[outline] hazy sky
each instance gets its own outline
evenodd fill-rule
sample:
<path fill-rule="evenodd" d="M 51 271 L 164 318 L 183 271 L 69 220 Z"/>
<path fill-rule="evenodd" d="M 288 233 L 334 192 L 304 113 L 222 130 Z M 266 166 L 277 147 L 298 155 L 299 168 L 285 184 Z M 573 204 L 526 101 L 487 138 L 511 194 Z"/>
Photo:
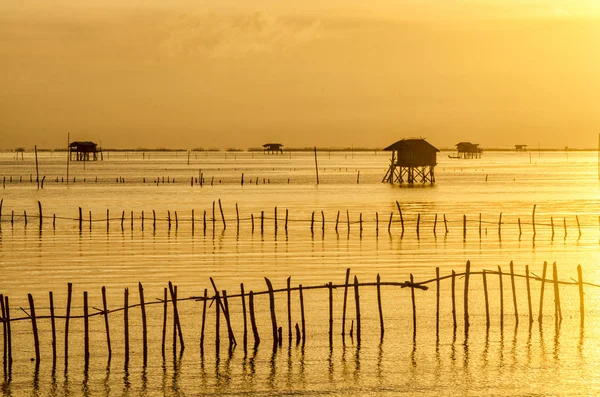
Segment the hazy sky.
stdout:
<path fill-rule="evenodd" d="M 546 147 L 596 147 L 600 126 L 600 0 L 310 0 L 296 1 L 274 0 L 137 1 L 97 0 L 4 0 L 0 2 L 0 148 L 66 146 L 69 131 L 73 140 L 94 140 L 109 148 L 165 147 L 174 148 L 246 148 L 277 140 L 287 146 L 356 147 L 382 147 L 404 137 L 422 136 L 438 147 L 449 147 L 460 141 L 474 141 L 485 147 L 509 147 L 518 143 Z"/>

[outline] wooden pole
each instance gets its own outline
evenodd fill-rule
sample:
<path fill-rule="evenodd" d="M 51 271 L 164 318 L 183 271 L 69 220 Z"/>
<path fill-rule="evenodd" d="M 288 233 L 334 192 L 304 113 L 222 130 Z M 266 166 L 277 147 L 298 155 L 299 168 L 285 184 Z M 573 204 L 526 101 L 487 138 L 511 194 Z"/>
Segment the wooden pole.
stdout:
<path fill-rule="evenodd" d="M 585 312 L 584 314 L 584 298 L 583 283 L 582 270 L 581 265 L 577 265 L 578 281 L 579 292 L 580 302 L 580 325 L 582 329 L 584 325 Z"/>
<path fill-rule="evenodd" d="M 53 292 L 49 290 L 50 319 L 51 320 L 52 352 L 52 356 L 53 368 L 55 367 L 57 355 L 56 352 L 57 352 L 56 348 L 57 346 L 56 331 L 55 316 L 53 296 Z M 2 299 L 0 295 L 0 300 Z"/>
<path fill-rule="evenodd" d="M 274 231 L 276 235 L 277 233 L 278 228 L 277 219 L 277 206 L 275 206 L 274 209 Z"/>
<path fill-rule="evenodd" d="M 347 268 L 346 272 L 344 288 L 343 308 L 342 321 L 342 331 L 341 333 L 344 338 L 345 335 L 345 326 L 346 314 L 347 300 L 349 281 L 350 272 L 350 268 Z"/>
<path fill-rule="evenodd" d="M 249 308 L 251 324 L 253 335 L 254 341 L 254 345 L 255 347 L 259 345 L 260 343 L 260 337 L 258 331 L 258 329 L 256 323 L 254 305 L 254 294 L 252 290 L 249 293 Z"/>
<path fill-rule="evenodd" d="M 6 377 L 7 374 L 8 365 L 7 356 L 7 327 L 6 314 L 4 300 L 4 295 L 0 293 L 0 309 L 1 319 L 3 330 L 3 372 Z"/>
<path fill-rule="evenodd" d="M 239 211 L 238 204 L 236 201 L 235 205 L 236 209 L 236 219 L 237 229 L 239 230 L 240 219 L 239 218 Z"/>
<path fill-rule="evenodd" d="M 392 232 L 391 231 L 391 227 L 393 218 L 393 211 L 392 213 L 391 211 L 389 220 L 388 225 L 388 233 Z"/>
<path fill-rule="evenodd" d="M 554 262 L 553 265 L 553 281 L 554 287 L 555 309 L 555 316 L 557 321 L 562 322 L 562 314 L 560 300 L 559 288 L 556 262 Z"/>
<path fill-rule="evenodd" d="M 399 213 L 401 223 L 402 233 L 401 233 L 403 236 L 404 232 L 404 224 L 402 212 L 400 205 L 398 201 L 396 201 L 397 206 Z"/>
<path fill-rule="evenodd" d="M 356 315 L 357 331 L 356 329 L 357 341 L 357 345 L 360 345 L 361 339 L 361 329 L 360 306 L 359 287 L 359 283 L 357 277 L 358 276 L 354 276 L 354 293 L 355 299 Z"/>
<path fill-rule="evenodd" d="M 218 200 L 220 212 L 223 224 L 223 228 L 225 231 L 226 227 L 226 222 L 223 211 L 221 201 L 221 199 Z"/>
<path fill-rule="evenodd" d="M 499 220 L 498 225 L 498 234 L 501 239 L 501 234 L 502 218 L 502 212 L 500 212 Z"/>
<path fill-rule="evenodd" d="M 448 229 L 446 216 L 444 213 L 443 218 L 444 218 L 445 234 L 448 234 Z"/>
<path fill-rule="evenodd" d="M 143 348 L 143 362 L 144 368 L 147 364 L 148 347 L 147 344 L 147 327 L 146 314 L 144 296 L 144 292 L 143 287 L 140 281 L 138 284 L 140 300 L 140 304 L 142 320 L 142 326 Z"/>
<path fill-rule="evenodd" d="M 440 299 L 440 272 L 439 267 L 436 267 L 436 336 L 440 335 L 439 334 L 439 319 Z"/>
<path fill-rule="evenodd" d="M 6 347 L 8 359 L 7 360 L 8 371 L 10 375 L 12 364 L 12 343 L 11 322 L 9 298 L 10 297 L 6 296 L 4 298 L 4 309 L 5 313 L 4 317 L 5 319 L 4 323 L 6 326 Z M 65 359 L 66 361 L 66 356 Z"/>
<path fill-rule="evenodd" d="M 288 330 L 288 340 L 289 344 L 291 344 L 292 336 L 292 330 L 291 309 L 291 277 L 288 277 L 286 281 L 287 281 L 287 290 L 286 288 L 287 295 L 287 310 Z"/>
<path fill-rule="evenodd" d="M 500 305 L 500 321 L 501 327 L 503 326 L 504 314 L 504 309 L 503 288 L 503 274 L 500 266 L 498 266 L 499 285 Z"/>
<path fill-rule="evenodd" d="M 129 307 L 128 302 L 129 295 L 128 292 L 128 288 L 125 288 L 124 291 L 124 355 L 125 365 L 127 365 L 129 361 L 129 324 L 128 311 Z"/>
<path fill-rule="evenodd" d="M 578 230 L 578 234 L 579 232 L 578 238 L 581 238 L 582 233 L 581 232 L 580 224 L 579 220 L 578 215 L 576 215 L 576 219 Z"/>
<path fill-rule="evenodd" d="M 555 232 L 554 227 L 553 217 L 551 217 L 551 230 L 552 234 L 551 235 L 551 239 L 554 239 Z"/>
<path fill-rule="evenodd" d="M 336 234 L 338 232 L 338 228 L 340 213 L 340 211 L 338 210 L 336 218 L 335 229 Z"/>
<path fill-rule="evenodd" d="M 34 338 L 35 356 L 36 367 L 39 366 L 40 360 L 40 355 L 39 338 L 36 318 L 34 301 L 32 295 L 28 294 L 29 305 L 30 309 L 29 317 L 31 318 L 33 336 Z"/>
<path fill-rule="evenodd" d="M 413 339 L 416 339 L 417 328 L 416 311 L 416 304 L 414 288 L 414 278 L 412 273 L 410 274 L 411 292 L 412 309 L 413 317 Z"/>
<path fill-rule="evenodd" d="M 264 232 L 264 211 L 261 211 L 261 234 L 265 233 Z"/>
<path fill-rule="evenodd" d="M 479 237 L 481 237 L 482 233 L 482 215 L 483 214 L 479 213 L 479 222 L 478 227 Z"/>
<path fill-rule="evenodd" d="M 167 317 L 168 305 L 168 303 L 167 288 L 164 288 L 163 293 L 163 314 L 162 335 L 162 344 L 161 349 L 163 360 L 165 357 L 166 334 Z"/>
<path fill-rule="evenodd" d="M 327 286 L 328 286 L 329 298 L 329 346 L 332 347 L 333 345 L 333 293 L 332 282 L 329 282 Z"/>
<path fill-rule="evenodd" d="M 85 368 L 87 368 L 89 364 L 90 351 L 89 346 L 89 319 L 88 298 L 88 294 L 86 290 L 83 293 L 84 327 L 84 358 Z"/>
<path fill-rule="evenodd" d="M 518 222 L 519 234 L 519 238 L 521 237 L 522 233 L 521 222 L 520 218 L 518 218 Z"/>
<path fill-rule="evenodd" d="M 361 235 L 363 230 L 362 215 L 362 211 L 359 215 L 359 230 L 361 233 Z"/>
<path fill-rule="evenodd" d="M 451 293 L 452 309 L 453 327 L 455 331 L 457 327 L 456 313 L 456 309 L 455 290 L 455 282 L 456 274 L 454 270 L 452 270 L 451 285 Z"/>
<path fill-rule="evenodd" d="M 350 231 L 350 225 L 349 210 L 345 211 L 347 212 L 347 222 L 348 234 Z"/>
<path fill-rule="evenodd" d="M 79 207 L 79 230 L 81 233 L 82 229 L 82 209 L 83 208 Z"/>
<path fill-rule="evenodd" d="M 269 279 L 265 277 L 265 281 L 267 285 L 269 297 L 270 309 L 271 322 L 272 326 L 273 338 L 273 348 L 276 349 L 278 341 L 277 324 L 275 309 L 275 304 L 273 288 L 271 283 Z"/>
<path fill-rule="evenodd" d="M 299 285 L 299 290 L 300 304 L 302 332 L 302 344 L 304 345 L 306 338 L 305 317 L 304 303 L 303 294 L 302 284 Z"/>
<path fill-rule="evenodd" d="M 519 321 L 518 312 L 517 299 L 516 292 L 515 279 L 513 261 L 511 261 L 510 264 L 511 282 L 513 301 L 514 310 L 515 318 L 515 324 L 518 325 Z"/>
<path fill-rule="evenodd" d="M 563 218 L 564 232 L 564 237 L 566 240 L 567 234 L 567 228 L 566 217 Z"/>
<path fill-rule="evenodd" d="M 436 235 L 437 223 L 438 215 L 437 213 L 435 214 L 434 223 L 433 232 L 434 236 Z"/>
<path fill-rule="evenodd" d="M 377 277 L 377 293 L 378 307 L 380 323 L 380 340 L 382 341 L 384 337 L 384 331 L 385 333 L 383 314 L 382 307 L 380 279 L 380 275 L 378 272 Z"/>
<path fill-rule="evenodd" d="M 246 303 L 245 299 L 244 286 L 242 282 L 240 285 L 241 292 L 240 296 L 241 296 L 242 309 L 243 313 L 243 345 L 244 351 L 246 350 L 247 346 L 247 314 Z"/>
<path fill-rule="evenodd" d="M 530 266 L 526 265 L 526 281 L 527 291 L 528 305 L 529 321 L 530 327 L 533 322 L 532 305 L 531 297 L 530 282 L 529 271 L 529 267 Z"/>
<path fill-rule="evenodd" d="M 468 298 L 469 281 L 470 273 L 470 261 L 467 261 L 466 266 L 465 274 L 464 295 L 464 316 L 465 332 L 468 332 L 469 325 Z"/>
<path fill-rule="evenodd" d="M 124 229 L 124 223 L 125 215 L 125 211 L 122 211 L 121 224 L 121 228 L 123 232 Z M 170 212 L 169 214 L 169 229 L 170 227 Z"/>
<path fill-rule="evenodd" d="M 537 204 L 534 204 L 532 213 L 532 217 L 533 235 L 534 240 L 536 235 L 535 218 L 535 213 Z"/>
<path fill-rule="evenodd" d="M 546 277 L 547 266 L 547 262 L 545 261 L 543 265 L 543 270 L 541 282 L 540 299 L 540 303 L 538 319 L 539 322 L 542 323 L 543 317 L 543 307 L 544 293 L 544 289 Z"/>
<path fill-rule="evenodd" d="M 42 221 L 43 217 L 42 212 L 42 206 L 40 201 L 38 201 L 39 217 L 39 228 L 41 231 L 42 227 Z"/>
<path fill-rule="evenodd" d="M 314 232 L 314 216 L 315 212 L 313 211 L 311 216 L 311 220 L 310 229 L 312 235 Z"/>
<path fill-rule="evenodd" d="M 40 184 L 39 173 L 38 162 L 37 149 L 37 145 L 35 145 L 34 148 L 35 152 L 36 168 L 36 175 L 37 189 L 40 189 Z"/>
<path fill-rule="evenodd" d="M 101 290 L 102 294 L 103 308 L 103 314 L 105 325 L 106 335 L 107 345 L 108 355 L 108 359 L 110 362 L 112 351 L 111 346 L 110 333 L 109 324 L 108 313 L 107 302 L 106 293 L 106 289 L 104 285 Z"/>
<path fill-rule="evenodd" d="M 203 302 L 202 319 L 201 326 L 200 347 L 200 353 L 202 357 L 204 354 L 204 340 L 205 332 L 206 318 L 206 314 L 208 295 L 208 291 L 206 288 L 204 289 Z M 242 285 L 242 301 L 243 299 L 243 283 Z M 244 317 L 244 322 L 245 320 L 245 315 Z M 245 310 L 245 306 L 244 304 L 244 308 Z"/>
<path fill-rule="evenodd" d="M 156 215 L 155 210 L 152 210 L 153 214 L 153 229 L 155 232 L 156 228 Z"/>
<path fill-rule="evenodd" d="M 285 227 L 284 227 L 287 234 L 288 226 L 288 213 L 289 213 L 288 209 L 286 209 L 285 222 Z"/>
<path fill-rule="evenodd" d="M 222 290 L 223 302 L 223 304 L 224 310 L 223 310 L 227 325 L 228 325 L 228 332 L 229 350 L 231 351 L 232 348 L 237 344 L 231 327 L 230 324 L 230 319 L 228 301 L 227 294 L 226 290 Z"/>
<path fill-rule="evenodd" d="M 68 283 L 68 290 L 67 303 L 65 319 L 65 335 L 64 337 L 65 351 L 64 355 L 65 369 L 66 370 L 68 366 L 68 347 L 69 325 L 71 305 L 72 291 L 72 283 Z"/>
<path fill-rule="evenodd" d="M 174 327 L 177 331 L 181 348 L 181 352 L 183 352 L 185 348 L 180 321 L 178 313 L 177 300 L 177 286 L 173 286 L 171 282 L 169 282 L 169 287 L 172 301 L 173 305 Z M 175 334 L 174 336 L 174 347 L 175 345 Z"/>
<path fill-rule="evenodd" d="M 221 303 L 220 298 L 219 291 L 215 291 L 215 299 L 217 303 L 216 305 L 215 312 L 215 348 L 218 356 L 220 349 L 220 313 Z"/>
<path fill-rule="evenodd" d="M 319 182 L 318 166 L 317 157 L 317 149 L 315 145 L 314 150 L 315 165 L 316 173 L 316 183 L 318 186 Z"/>
<path fill-rule="evenodd" d="M 487 285 L 487 278 L 485 269 L 482 273 L 483 280 L 484 294 L 485 311 L 486 315 L 486 328 L 489 329 L 490 325 L 489 305 L 489 301 Z"/>
<path fill-rule="evenodd" d="M 421 215 L 420 217 L 420 213 L 418 213 L 417 222 L 416 230 L 417 236 L 418 239 L 419 237 L 420 221 Z"/>
<path fill-rule="evenodd" d="M 463 215 L 463 239 L 467 238 L 466 237 L 466 215 Z"/>
<path fill-rule="evenodd" d="M 325 229 L 325 220 L 324 211 L 321 211 L 322 219 L 322 230 L 324 233 Z M 362 228 L 362 224 L 361 222 L 361 226 Z M 362 213 L 361 216 L 362 218 Z"/>

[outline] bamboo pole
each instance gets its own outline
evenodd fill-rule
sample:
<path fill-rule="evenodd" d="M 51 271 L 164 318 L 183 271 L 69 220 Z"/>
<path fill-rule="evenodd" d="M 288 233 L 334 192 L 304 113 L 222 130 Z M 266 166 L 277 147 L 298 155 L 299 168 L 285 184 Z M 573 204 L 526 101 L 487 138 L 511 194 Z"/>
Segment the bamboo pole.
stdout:
<path fill-rule="evenodd" d="M 348 234 L 350 231 L 350 223 L 349 210 L 345 211 L 347 212 L 347 220 Z"/>
<path fill-rule="evenodd" d="M 68 287 L 67 302 L 65 320 L 65 330 L 64 343 L 65 349 L 64 354 L 65 372 L 68 366 L 68 356 L 69 328 L 70 312 L 71 308 L 72 288 L 72 283 L 68 283 Z"/>
<path fill-rule="evenodd" d="M 42 206 L 40 201 L 38 200 L 39 218 L 39 227 L 40 231 L 42 228 L 42 221 L 43 217 L 42 212 Z"/>
<path fill-rule="evenodd" d="M 235 205 L 236 211 L 236 218 L 237 230 L 239 230 L 240 221 L 239 216 L 239 211 L 238 204 L 236 201 Z"/>
<path fill-rule="evenodd" d="M 537 204 L 534 204 L 532 213 L 532 217 L 533 235 L 534 240 L 536 236 L 535 218 L 535 213 Z"/>
<path fill-rule="evenodd" d="M 335 229 L 336 234 L 338 232 L 338 228 L 340 213 L 340 211 L 338 210 L 336 218 Z"/>
<path fill-rule="evenodd" d="M 502 218 L 502 212 L 500 212 L 498 226 L 498 234 L 501 239 L 501 234 Z"/>
<path fill-rule="evenodd" d="M 404 222 L 402 212 L 400 205 L 398 201 L 396 201 L 397 206 L 399 213 L 401 224 L 402 231 L 401 233 L 403 236 L 404 232 Z"/>
<path fill-rule="evenodd" d="M 448 229 L 446 216 L 444 213 L 443 218 L 444 218 L 445 234 L 448 234 Z"/>
<path fill-rule="evenodd" d="M 169 282 L 169 287 L 172 301 L 173 305 L 174 329 L 176 329 L 179 337 L 180 346 L 181 348 L 181 352 L 183 352 L 185 348 L 182 332 L 177 304 L 177 286 L 173 286 L 171 282 Z M 174 341 L 173 345 L 176 346 L 175 339 L 175 333 L 174 335 Z"/>
<path fill-rule="evenodd" d="M 437 227 L 437 223 L 438 215 L 437 212 L 435 215 L 434 222 L 433 233 L 435 237 L 436 235 Z"/>
<path fill-rule="evenodd" d="M 453 324 L 453 328 L 455 331 L 457 327 L 456 310 L 455 289 L 455 282 L 456 274 L 454 270 L 452 270 L 451 279 L 451 291 L 452 311 Z"/>
<path fill-rule="evenodd" d="M 551 217 L 551 239 L 553 240 L 555 235 L 555 231 L 554 226 L 553 217 Z"/>
<path fill-rule="evenodd" d="M 578 215 L 575 215 L 578 229 L 578 238 L 581 238 L 582 232 L 581 234 L 581 229 L 579 220 Z"/>
<path fill-rule="evenodd" d="M 10 310 L 9 297 L 5 295 L 4 300 L 4 308 L 5 314 L 4 316 L 5 320 L 4 324 L 6 325 L 6 340 L 7 348 L 6 346 L 8 360 L 7 361 L 8 373 L 11 374 L 12 363 L 13 359 L 12 358 L 12 342 L 11 321 Z M 65 363 L 67 359 L 65 356 Z"/>
<path fill-rule="evenodd" d="M 277 347 L 278 339 L 277 326 L 277 322 L 275 310 L 275 302 L 272 284 L 269 279 L 265 277 L 265 281 L 267 285 L 269 297 L 270 309 L 270 314 L 272 327 L 273 337 L 273 349 L 275 350 Z"/>
<path fill-rule="evenodd" d="M 579 292 L 580 302 L 580 325 L 582 329 L 584 325 L 585 312 L 584 314 L 584 298 L 583 283 L 582 270 L 581 265 L 577 265 L 578 281 Z"/>
<path fill-rule="evenodd" d="M 140 305 L 142 321 L 142 329 L 143 351 L 143 362 L 144 368 L 147 364 L 148 347 L 147 332 L 147 327 L 146 314 L 144 296 L 144 292 L 143 287 L 141 282 L 138 283 L 140 301 Z"/>
<path fill-rule="evenodd" d="M 110 363 L 112 353 L 110 336 L 110 332 L 108 315 L 108 311 L 106 293 L 106 289 L 104 285 L 101 290 L 102 294 L 103 308 L 103 314 L 105 325 L 106 336 L 107 344 L 108 356 L 108 360 Z"/>
<path fill-rule="evenodd" d="M 566 217 L 563 218 L 564 234 L 564 239 L 568 238 L 567 237 L 567 228 Z"/>
<path fill-rule="evenodd" d="M 79 230 L 81 233 L 82 229 L 82 209 L 83 208 L 79 207 Z"/>
<path fill-rule="evenodd" d="M 440 299 L 440 271 L 439 267 L 436 267 L 436 336 L 440 335 L 439 334 L 439 319 Z"/>
<path fill-rule="evenodd" d="M 516 293 L 515 278 L 513 262 L 512 260 L 510 263 L 511 282 L 513 301 L 514 310 L 515 318 L 515 324 L 518 325 L 519 321 L 518 313 L 517 298 Z"/>
<path fill-rule="evenodd" d="M 277 233 L 278 227 L 277 220 L 278 222 L 277 215 L 277 206 L 275 206 L 274 209 L 274 231 L 276 235 Z"/>
<path fill-rule="evenodd" d="M 359 288 L 359 284 L 357 276 L 355 274 L 354 279 L 354 294 L 355 298 L 356 318 L 357 328 L 356 332 L 357 338 L 357 345 L 360 345 L 361 339 L 361 324 L 360 305 Z"/>
<path fill-rule="evenodd" d="M 418 213 L 417 222 L 416 230 L 417 236 L 418 239 L 419 237 L 420 221 L 421 215 L 422 214 Z"/>
<path fill-rule="evenodd" d="M 123 232 L 124 229 L 124 223 L 125 215 L 125 211 L 122 211 L 121 224 L 121 228 Z M 170 227 L 170 212 L 169 214 L 169 229 Z"/>
<path fill-rule="evenodd" d="M 156 228 L 156 215 L 155 210 L 152 210 L 153 214 L 153 229 L 155 232 Z"/>
<path fill-rule="evenodd" d="M 205 334 L 206 316 L 207 303 L 208 297 L 207 295 L 208 293 L 206 288 L 204 289 L 203 302 L 202 318 L 201 327 L 200 346 L 200 353 L 203 358 L 204 352 L 204 338 Z M 245 316 L 245 303 L 244 305 L 244 324 L 246 319 Z M 242 286 L 242 300 L 244 303 L 243 296 L 243 283 Z"/>
<path fill-rule="evenodd" d="M 411 292 L 412 309 L 413 317 L 413 339 L 416 339 L 417 328 L 416 307 L 416 303 L 414 287 L 414 278 L 412 273 L 410 274 Z"/>
<path fill-rule="evenodd" d="M 265 233 L 264 232 L 264 211 L 261 211 L 261 234 Z"/>
<path fill-rule="evenodd" d="M 305 315 L 304 304 L 303 293 L 302 284 L 300 284 L 299 287 L 300 306 L 301 316 L 302 342 L 303 346 L 306 340 Z"/>
<path fill-rule="evenodd" d="M 226 227 L 226 221 L 224 216 L 223 207 L 222 209 L 221 199 L 218 200 L 220 212 L 223 224 L 223 228 L 225 231 Z"/>
<path fill-rule="evenodd" d="M 52 343 L 51 341 L 52 349 L 52 356 L 53 368 L 55 367 L 57 355 L 57 349 L 56 351 L 57 344 L 56 333 L 55 314 L 54 305 L 53 292 L 49 290 L 50 319 L 51 323 L 51 331 Z M 0 296 L 0 300 L 2 300 L 1 295 Z"/>
<path fill-rule="evenodd" d="M 544 290 L 546 278 L 547 264 L 547 263 L 546 260 L 543 265 L 543 270 L 541 282 L 540 298 L 540 302 L 538 320 L 541 324 L 542 323 L 543 317 L 543 310 Z"/>
<path fill-rule="evenodd" d="M 168 301 L 167 288 L 164 288 L 163 293 L 163 314 L 162 335 L 162 344 L 161 349 L 163 360 L 165 357 L 166 334 L 167 317 L 168 311 Z"/>
<path fill-rule="evenodd" d="M 324 211 L 321 211 L 322 219 L 322 230 L 324 233 L 325 229 L 325 220 Z M 361 225 L 362 227 L 362 222 Z"/>
<path fill-rule="evenodd" d="M 345 335 L 345 330 L 346 310 L 347 304 L 348 288 L 349 284 L 350 268 L 347 268 L 346 271 L 345 281 L 344 288 L 343 309 L 342 320 L 342 332 L 341 332 L 343 339 Z"/>
<path fill-rule="evenodd" d="M 244 351 L 246 350 L 247 346 L 247 341 L 248 337 L 247 330 L 247 314 L 246 303 L 245 298 L 244 287 L 243 283 L 240 283 L 240 288 L 241 292 L 240 296 L 241 298 L 243 317 L 243 345 Z"/>
<path fill-rule="evenodd" d="M 230 318 L 227 294 L 226 290 L 222 290 L 223 301 L 224 313 L 225 318 L 228 325 L 228 330 L 229 350 L 231 351 L 232 348 L 237 344 L 230 326 Z"/>
<path fill-rule="evenodd" d="M 463 215 L 463 239 L 467 238 L 466 237 L 467 226 L 466 225 L 467 220 L 466 219 L 466 215 Z"/>
<path fill-rule="evenodd" d="M 504 308 L 503 287 L 503 274 L 500 266 L 498 266 L 499 285 L 500 305 L 500 321 L 501 327 L 503 326 L 504 316 Z"/>
<path fill-rule="evenodd" d="M 285 222 L 285 227 L 284 227 L 286 234 L 288 230 L 288 216 L 289 212 L 287 208 L 286 209 Z"/>
<path fill-rule="evenodd" d="M 40 353 L 39 338 L 35 311 L 35 307 L 33 298 L 32 294 L 28 294 L 29 305 L 30 309 L 29 317 L 31 318 L 32 326 L 32 331 L 34 339 L 35 357 L 36 367 L 39 366 L 40 360 Z"/>
<path fill-rule="evenodd" d="M 88 298 L 88 294 L 86 290 L 83 293 L 84 327 L 84 359 L 85 367 L 87 370 L 89 363 L 90 352 L 89 343 L 89 319 Z"/>
<path fill-rule="evenodd" d="M 333 345 L 333 293 L 332 282 L 329 282 L 327 286 L 328 286 L 329 298 L 329 346 L 332 347 Z"/>
<path fill-rule="evenodd" d="M 310 228 L 311 234 L 314 234 L 314 216 L 315 212 L 313 211 L 311 215 L 311 221 Z"/>
<path fill-rule="evenodd" d="M 392 232 L 391 231 L 391 227 L 393 218 L 393 211 L 392 213 L 391 211 L 389 220 L 388 225 L 388 233 Z"/>
<path fill-rule="evenodd" d="M 129 321 L 128 314 L 129 306 L 128 302 L 129 294 L 128 288 L 125 288 L 124 291 L 124 355 L 125 365 L 127 366 L 129 359 Z"/>
<path fill-rule="evenodd" d="M 483 236 L 482 235 L 482 215 L 483 214 L 479 213 L 479 222 L 478 227 L 479 237 Z"/>
<path fill-rule="evenodd" d="M 3 371 L 5 378 L 7 375 L 8 364 L 7 355 L 7 328 L 8 322 L 6 319 L 6 315 L 4 299 L 4 295 L 0 293 L 0 309 L 1 319 L 3 330 Z"/>
<path fill-rule="evenodd" d="M 291 344 L 292 336 L 292 330 L 291 309 L 291 277 L 288 277 L 286 281 L 287 281 L 287 309 L 288 331 L 288 340 L 289 344 Z"/>
<path fill-rule="evenodd" d="M 378 212 L 375 213 L 376 217 L 376 232 L 378 235 L 379 229 L 379 219 Z"/>
<path fill-rule="evenodd" d="M 553 264 L 553 281 L 554 287 L 555 309 L 555 317 L 557 321 L 562 322 L 562 314 L 560 300 L 559 288 L 558 281 L 557 266 L 555 261 Z"/>
<path fill-rule="evenodd" d="M 533 322 L 532 305 L 531 297 L 530 282 L 529 271 L 529 267 L 527 264 L 525 268 L 526 270 L 526 281 L 527 291 L 528 305 L 529 321 L 530 327 Z"/>
<path fill-rule="evenodd" d="M 316 175 L 316 183 L 318 186 L 319 182 L 318 166 L 317 157 L 317 149 L 315 145 L 314 150 L 315 165 Z"/>
<path fill-rule="evenodd" d="M 384 323 L 382 307 L 381 293 L 380 276 L 378 272 L 377 277 L 377 292 L 378 308 L 380 323 L 380 340 L 383 341 L 385 329 L 384 327 Z"/>
<path fill-rule="evenodd" d="M 485 305 L 486 321 L 486 329 L 489 329 L 490 325 L 489 305 L 489 301 L 487 283 L 487 278 L 485 269 L 482 273 L 484 292 L 484 301 Z"/>
<path fill-rule="evenodd" d="M 37 149 L 37 145 L 35 145 L 34 148 L 35 152 L 36 170 L 36 176 L 37 188 L 39 191 L 40 187 L 39 171 L 38 162 Z"/>
<path fill-rule="evenodd" d="M 221 301 L 220 299 L 216 302 L 220 305 L 225 317 L 228 333 L 228 338 L 232 341 L 235 346 L 236 342 L 235 338 L 231 324 L 228 310 Z M 219 291 L 218 290 L 215 283 L 213 278 L 212 277 L 208 278 L 210 279 L 212 285 L 215 292 L 215 293 Z M 224 295 L 224 299 L 225 297 L 227 295 Z"/>
<path fill-rule="evenodd" d="M 519 238 L 521 237 L 522 233 L 521 222 L 520 218 L 518 218 L 518 222 L 519 234 Z"/>
<path fill-rule="evenodd" d="M 470 261 L 467 261 L 466 266 L 465 274 L 464 295 L 464 316 L 465 332 L 468 332 L 469 324 L 468 298 L 469 281 L 470 271 Z"/>
<path fill-rule="evenodd" d="M 216 305 L 215 312 L 215 347 L 217 355 L 218 356 L 219 355 L 220 347 L 220 314 L 221 302 L 220 298 L 219 291 L 215 291 L 215 299 L 217 303 Z"/>
<path fill-rule="evenodd" d="M 251 324 L 253 335 L 254 341 L 254 345 L 255 347 L 259 345 L 260 343 L 260 337 L 258 331 L 258 329 L 256 323 L 254 307 L 254 294 L 252 290 L 249 293 L 249 309 Z"/>

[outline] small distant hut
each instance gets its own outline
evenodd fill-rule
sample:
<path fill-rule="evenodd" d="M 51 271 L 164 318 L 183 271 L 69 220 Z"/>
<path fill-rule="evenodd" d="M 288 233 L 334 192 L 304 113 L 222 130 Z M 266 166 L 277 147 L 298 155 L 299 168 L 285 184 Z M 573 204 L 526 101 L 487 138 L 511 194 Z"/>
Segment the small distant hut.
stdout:
<path fill-rule="evenodd" d="M 435 183 L 434 169 L 437 164 L 437 153 L 439 150 L 422 138 L 413 138 L 409 139 L 402 139 L 382 150 L 392 152 L 391 162 L 382 182 L 393 183 L 402 183 L 406 181 L 409 185 L 416 182 L 427 183 L 425 182 Z"/>
<path fill-rule="evenodd" d="M 527 145 L 519 144 L 517 145 L 515 145 L 515 151 L 526 151 Z"/>
<path fill-rule="evenodd" d="M 283 153 L 283 144 L 277 143 L 267 143 L 263 145 L 264 151 L 265 153 L 274 154 L 279 153 Z"/>
<path fill-rule="evenodd" d="M 481 158 L 482 149 L 479 148 L 479 144 L 475 144 L 470 142 L 460 142 L 455 145 L 457 149 L 457 152 L 455 156 L 450 155 L 449 158 L 457 158 L 468 159 Z"/>
<path fill-rule="evenodd" d="M 98 161 L 98 152 L 103 160 L 102 149 L 98 147 L 96 143 L 89 141 L 75 141 L 70 143 L 69 148 L 69 156 L 70 160 L 83 161 L 91 161 L 89 160 Z"/>

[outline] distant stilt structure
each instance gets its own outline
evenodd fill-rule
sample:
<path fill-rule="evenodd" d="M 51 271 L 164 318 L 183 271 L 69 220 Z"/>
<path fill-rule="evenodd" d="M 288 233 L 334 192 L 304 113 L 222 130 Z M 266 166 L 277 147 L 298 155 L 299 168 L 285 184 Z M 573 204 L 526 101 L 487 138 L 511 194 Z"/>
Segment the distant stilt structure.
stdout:
<path fill-rule="evenodd" d="M 437 153 L 439 150 L 427 142 L 425 139 L 419 138 L 415 139 L 402 139 L 384 149 L 386 151 L 392 151 L 392 156 L 390 165 L 382 181 L 389 184 L 397 183 L 401 184 L 405 182 L 409 184 L 430 182 L 434 184 L 435 180 L 434 168 L 437 164 Z"/>

